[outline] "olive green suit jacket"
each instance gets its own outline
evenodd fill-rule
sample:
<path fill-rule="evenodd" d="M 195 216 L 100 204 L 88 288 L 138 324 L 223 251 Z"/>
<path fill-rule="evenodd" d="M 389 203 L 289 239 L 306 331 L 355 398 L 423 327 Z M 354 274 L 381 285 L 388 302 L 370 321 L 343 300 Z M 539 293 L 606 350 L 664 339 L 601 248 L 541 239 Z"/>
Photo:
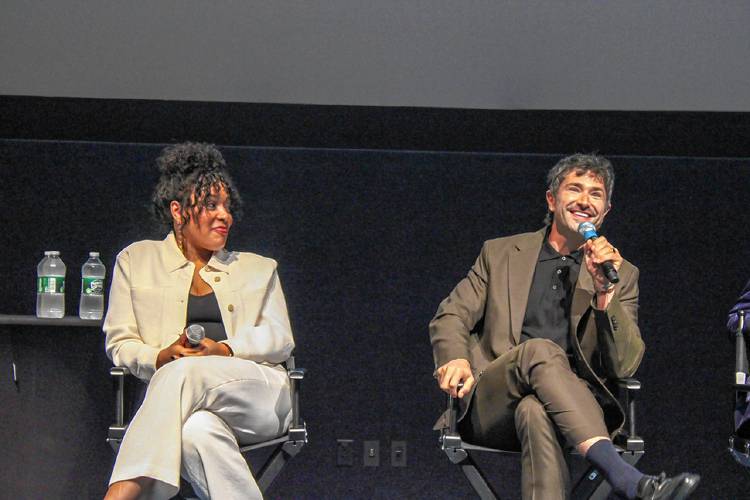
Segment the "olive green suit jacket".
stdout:
<path fill-rule="evenodd" d="M 545 228 L 538 231 L 486 241 L 479 256 L 467 275 L 441 303 L 429 326 L 430 335 L 436 368 L 454 359 L 468 359 L 477 381 L 486 366 L 501 355 L 519 344 L 530 289 L 538 257 L 546 232 Z M 570 337 L 578 376 L 586 380 L 602 406 L 607 427 L 613 434 L 624 424 L 624 413 L 608 382 L 633 375 L 641 362 L 645 347 L 637 324 L 638 304 L 638 268 L 624 260 L 619 270 L 620 282 L 615 285 L 615 294 L 606 310 L 596 310 L 593 279 L 582 265 L 573 294 L 570 313 Z M 473 395 L 473 391 L 463 399 L 464 413 Z"/>

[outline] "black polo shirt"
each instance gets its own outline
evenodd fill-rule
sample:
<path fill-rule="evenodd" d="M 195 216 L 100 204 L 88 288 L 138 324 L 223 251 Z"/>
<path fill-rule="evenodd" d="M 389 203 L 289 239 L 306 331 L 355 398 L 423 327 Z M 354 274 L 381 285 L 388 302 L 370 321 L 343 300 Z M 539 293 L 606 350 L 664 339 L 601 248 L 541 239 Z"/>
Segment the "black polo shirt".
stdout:
<path fill-rule="evenodd" d="M 553 249 L 545 237 L 537 262 L 530 291 L 521 334 L 521 342 L 534 338 L 545 338 L 553 341 L 562 347 L 567 353 L 571 354 L 571 348 L 569 336 L 569 326 L 570 310 L 574 288 L 580 271 L 582 251 L 578 250 L 569 255 L 562 255 Z"/>

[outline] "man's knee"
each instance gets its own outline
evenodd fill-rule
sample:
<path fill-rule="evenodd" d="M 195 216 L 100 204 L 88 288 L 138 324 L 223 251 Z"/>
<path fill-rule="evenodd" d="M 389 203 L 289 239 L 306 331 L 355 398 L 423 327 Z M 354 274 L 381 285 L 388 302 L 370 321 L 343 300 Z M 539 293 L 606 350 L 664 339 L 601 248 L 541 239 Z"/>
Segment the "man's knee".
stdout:
<path fill-rule="evenodd" d="M 565 355 L 565 351 L 558 344 L 551 340 L 542 338 L 533 338 L 526 341 L 521 344 L 522 348 L 529 353 L 536 354 L 544 354 L 555 355 L 560 354 Z"/>

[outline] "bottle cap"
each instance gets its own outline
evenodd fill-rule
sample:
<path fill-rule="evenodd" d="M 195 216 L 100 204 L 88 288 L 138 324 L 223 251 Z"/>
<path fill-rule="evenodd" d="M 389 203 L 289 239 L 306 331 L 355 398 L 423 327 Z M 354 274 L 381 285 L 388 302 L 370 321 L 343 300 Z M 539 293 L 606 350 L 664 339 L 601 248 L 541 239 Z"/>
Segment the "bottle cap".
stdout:
<path fill-rule="evenodd" d="M 89 257 L 99 257 L 99 252 L 89 252 Z"/>
<path fill-rule="evenodd" d="M 60 254 L 60 252 L 58 251 L 45 251 L 45 255 L 50 256 L 59 256 Z"/>

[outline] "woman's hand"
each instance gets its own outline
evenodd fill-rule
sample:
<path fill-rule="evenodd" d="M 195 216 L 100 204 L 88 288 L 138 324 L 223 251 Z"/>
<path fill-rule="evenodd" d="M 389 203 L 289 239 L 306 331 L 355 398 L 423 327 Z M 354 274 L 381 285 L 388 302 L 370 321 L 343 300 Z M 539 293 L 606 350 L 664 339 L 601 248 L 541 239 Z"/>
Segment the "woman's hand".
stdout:
<path fill-rule="evenodd" d="M 233 354 L 231 350 L 227 344 L 221 342 L 217 342 L 209 338 L 204 338 L 196 348 L 200 352 L 196 355 L 203 356 L 208 356 L 212 355 L 223 356 L 232 356 Z"/>
<path fill-rule="evenodd" d="M 183 332 L 181 336 L 172 344 L 159 352 L 156 362 L 156 369 L 158 369 L 165 364 L 182 357 L 200 355 L 200 349 L 191 347 L 184 332 Z"/>

